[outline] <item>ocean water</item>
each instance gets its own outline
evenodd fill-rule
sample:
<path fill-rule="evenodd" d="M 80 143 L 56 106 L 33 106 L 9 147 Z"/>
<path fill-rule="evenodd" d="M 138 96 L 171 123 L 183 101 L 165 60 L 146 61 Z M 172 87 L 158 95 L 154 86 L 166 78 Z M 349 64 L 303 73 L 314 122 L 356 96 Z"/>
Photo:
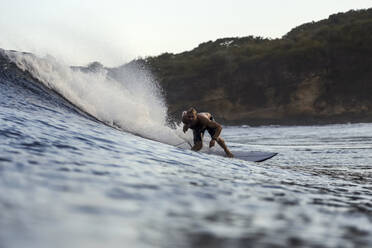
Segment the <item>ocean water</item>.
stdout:
<path fill-rule="evenodd" d="M 123 73 L 120 78 L 111 78 L 107 71 L 87 72 L 72 69 L 51 58 L 40 58 L 36 56 L 0 50 L 0 248 L 36 247 L 219 247 L 372 247 L 372 124 L 351 124 L 316 126 L 304 126 L 224 127 L 222 135 L 232 152 L 240 150 L 278 152 L 277 156 L 260 164 L 215 155 L 189 151 L 187 141 L 191 141 L 191 134 L 184 135 L 178 125 L 169 125 L 161 90 L 147 73 L 139 68 Z"/>

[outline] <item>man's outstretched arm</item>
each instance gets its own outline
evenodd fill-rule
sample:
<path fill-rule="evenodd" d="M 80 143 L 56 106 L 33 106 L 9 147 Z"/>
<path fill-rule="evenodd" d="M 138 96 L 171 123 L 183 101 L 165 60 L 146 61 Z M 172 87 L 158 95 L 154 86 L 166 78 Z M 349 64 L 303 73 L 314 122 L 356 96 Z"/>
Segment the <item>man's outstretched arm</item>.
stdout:
<path fill-rule="evenodd" d="M 183 127 L 183 131 L 185 134 L 188 129 L 189 129 L 189 125 L 188 124 L 184 124 Z"/>

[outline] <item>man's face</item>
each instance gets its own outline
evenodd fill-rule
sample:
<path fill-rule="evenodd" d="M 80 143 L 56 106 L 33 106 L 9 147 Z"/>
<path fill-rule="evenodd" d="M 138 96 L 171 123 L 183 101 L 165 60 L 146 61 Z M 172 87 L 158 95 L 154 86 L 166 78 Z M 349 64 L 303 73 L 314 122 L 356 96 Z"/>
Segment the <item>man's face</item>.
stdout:
<path fill-rule="evenodd" d="M 194 122 L 195 121 L 197 116 L 196 117 L 196 113 L 192 111 L 188 111 L 185 116 L 184 119 L 185 117 L 185 122 L 190 123 Z"/>

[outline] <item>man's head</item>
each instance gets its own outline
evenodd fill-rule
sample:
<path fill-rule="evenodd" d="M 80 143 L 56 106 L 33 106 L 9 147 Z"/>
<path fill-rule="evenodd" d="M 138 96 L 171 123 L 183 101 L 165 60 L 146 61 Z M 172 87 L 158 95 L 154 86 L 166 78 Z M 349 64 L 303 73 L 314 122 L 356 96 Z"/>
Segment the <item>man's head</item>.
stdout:
<path fill-rule="evenodd" d="M 188 110 L 183 112 L 182 117 L 182 122 L 186 124 L 192 124 L 195 120 L 196 122 L 197 116 L 197 111 L 192 107 Z"/>

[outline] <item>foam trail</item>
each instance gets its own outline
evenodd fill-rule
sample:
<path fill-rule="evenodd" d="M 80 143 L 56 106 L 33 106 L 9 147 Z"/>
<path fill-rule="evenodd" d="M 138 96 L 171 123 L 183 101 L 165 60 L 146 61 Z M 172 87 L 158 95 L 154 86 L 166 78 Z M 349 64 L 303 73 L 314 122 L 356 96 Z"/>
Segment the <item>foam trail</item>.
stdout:
<path fill-rule="evenodd" d="M 167 108 L 161 95 L 159 88 L 152 78 L 150 74 L 138 69 L 127 70 L 125 75 L 122 75 L 121 80 L 115 80 L 107 76 L 107 70 L 103 69 L 93 72 L 84 72 L 80 70 L 75 70 L 59 62 L 54 58 L 50 56 L 39 58 L 31 54 L 5 51 L 9 58 L 21 69 L 29 72 L 36 78 L 48 87 L 56 91 L 79 108 L 100 120 L 111 125 L 119 126 L 123 130 L 154 140 L 173 145 L 181 144 L 184 140 L 185 136 L 177 125 L 176 130 L 170 128 L 167 124 Z M 183 146 L 189 146 L 183 143 Z"/>

